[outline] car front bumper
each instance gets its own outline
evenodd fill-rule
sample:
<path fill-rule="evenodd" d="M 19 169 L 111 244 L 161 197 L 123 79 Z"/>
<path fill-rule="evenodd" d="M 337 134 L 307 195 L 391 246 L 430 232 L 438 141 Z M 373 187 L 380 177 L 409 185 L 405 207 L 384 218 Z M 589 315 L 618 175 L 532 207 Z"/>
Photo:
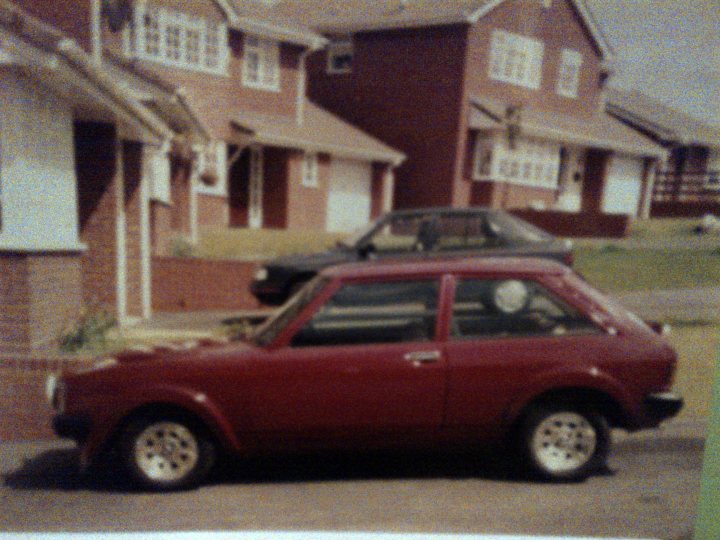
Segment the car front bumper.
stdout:
<path fill-rule="evenodd" d="M 58 437 L 63 438 L 68 438 L 73 440 L 80 444 L 87 440 L 90 433 L 91 423 L 88 417 L 82 415 L 60 414 L 54 417 L 52 421 L 53 430 Z"/>
<path fill-rule="evenodd" d="M 644 404 L 647 416 L 655 423 L 659 423 L 669 418 L 675 417 L 684 405 L 684 399 L 679 395 L 673 392 L 663 392 L 647 395 L 644 400 Z"/>

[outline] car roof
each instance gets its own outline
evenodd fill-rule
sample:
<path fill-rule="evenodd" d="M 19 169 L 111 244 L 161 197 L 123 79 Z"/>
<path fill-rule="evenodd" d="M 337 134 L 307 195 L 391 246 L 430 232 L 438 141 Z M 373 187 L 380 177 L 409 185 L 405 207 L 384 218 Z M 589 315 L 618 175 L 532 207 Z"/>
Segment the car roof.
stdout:
<path fill-rule="evenodd" d="M 424 275 L 439 275 L 449 273 L 476 274 L 520 276 L 546 274 L 560 275 L 573 271 L 566 266 L 558 262 L 544 258 L 526 257 L 468 257 L 466 258 L 445 258 L 420 261 L 416 260 L 408 261 L 379 261 L 352 263 L 329 267 L 322 270 L 320 274 L 324 276 L 343 279 L 352 278 L 392 277 L 410 277 Z"/>

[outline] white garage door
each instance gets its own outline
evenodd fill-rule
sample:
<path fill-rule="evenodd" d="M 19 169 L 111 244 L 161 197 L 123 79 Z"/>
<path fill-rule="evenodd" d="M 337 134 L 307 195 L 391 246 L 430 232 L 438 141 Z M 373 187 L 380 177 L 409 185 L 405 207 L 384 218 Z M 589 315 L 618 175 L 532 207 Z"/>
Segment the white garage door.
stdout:
<path fill-rule="evenodd" d="M 327 231 L 332 232 L 350 232 L 368 223 L 370 219 L 372 166 L 368 163 L 349 160 L 333 159 L 331 167 L 331 176 L 329 186 L 327 213 Z"/>
<path fill-rule="evenodd" d="M 613 156 L 609 167 L 603 204 L 603 212 L 610 214 L 627 214 L 637 216 L 641 194 L 643 171 L 643 160 L 640 158 Z"/>

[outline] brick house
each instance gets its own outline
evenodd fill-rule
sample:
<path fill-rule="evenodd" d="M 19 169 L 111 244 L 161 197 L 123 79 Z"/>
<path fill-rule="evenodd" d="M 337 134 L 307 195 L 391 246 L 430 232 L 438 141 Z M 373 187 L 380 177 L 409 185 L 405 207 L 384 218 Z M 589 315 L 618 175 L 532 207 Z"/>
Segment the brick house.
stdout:
<path fill-rule="evenodd" d="M 647 193 L 655 163 L 664 157 L 664 150 L 603 111 L 603 93 L 612 60 L 611 51 L 581 0 L 457 0 L 438 3 L 433 2 L 353 0 L 327 6 L 322 0 L 277 0 L 270 9 L 278 18 L 291 18 L 319 31 L 331 41 L 327 48 L 308 57 L 309 96 L 333 112 L 406 153 L 408 160 L 396 170 L 395 201 L 397 207 L 448 205 L 456 206 L 481 205 L 509 208 L 533 208 L 594 215 L 609 213 L 639 215 L 647 205 Z"/>
<path fill-rule="evenodd" d="M 660 217 L 669 216 L 698 216 L 708 213 L 720 214 L 720 129 L 706 124 L 688 115 L 658 102 L 638 91 L 627 91 L 611 88 L 607 92 L 606 109 L 608 113 L 645 135 L 668 150 L 668 158 L 660 165 L 653 192 L 651 215 Z"/>
<path fill-rule="evenodd" d="M 7 1 L 0 1 L 0 247 L 0 352 L 13 353 L 43 350 L 54 345 L 64 326 L 78 315 L 83 305 L 115 305 L 118 317 L 142 316 L 149 307 L 149 282 L 144 269 L 150 258 L 140 233 L 144 218 L 143 203 L 149 186 L 141 179 L 139 158 L 145 147 L 158 148 L 178 139 L 168 123 L 131 96 L 126 89 L 107 76 L 80 45 L 55 28 L 43 23 Z"/>
<path fill-rule="evenodd" d="M 326 44 L 325 38 L 309 30 L 263 17 L 263 13 L 241 14 L 225 1 L 199 0 L 191 3 L 174 0 L 154 0 L 124 3 L 133 7 L 113 25 L 109 11 L 100 21 L 105 61 L 133 87 L 164 86 L 188 105 L 212 141 L 201 148 L 190 148 L 194 164 L 189 172 L 188 189 L 183 196 L 160 201 L 150 209 L 155 253 L 167 252 L 168 224 L 177 201 L 188 209 L 175 217 L 175 233 L 182 218 L 179 231 L 194 242 L 201 227 L 237 227 L 348 231 L 391 207 L 392 170 L 405 156 L 305 99 L 305 57 Z"/>
<path fill-rule="evenodd" d="M 152 255 L 169 253 L 174 238 L 195 239 L 203 226 L 266 227 L 342 231 L 359 226 L 391 206 L 393 170 L 405 156 L 305 99 L 304 57 L 326 41 L 311 31 L 239 16 L 226 2 L 209 0 L 190 3 L 169 0 L 142 2 L 0 0 L 0 72 L 3 78 L 0 129 L 0 352 L 40 351 L 53 345 L 63 327 L 85 307 L 109 309 L 121 323 L 150 316 L 153 304 Z"/>

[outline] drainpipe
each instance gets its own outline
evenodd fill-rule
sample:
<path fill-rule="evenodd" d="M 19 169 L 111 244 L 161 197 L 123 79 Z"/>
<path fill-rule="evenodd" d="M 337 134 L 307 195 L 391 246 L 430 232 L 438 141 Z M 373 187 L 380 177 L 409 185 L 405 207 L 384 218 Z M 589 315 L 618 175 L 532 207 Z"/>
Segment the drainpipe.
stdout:
<path fill-rule="evenodd" d="M 99 65 L 102 61 L 102 11 L 101 0 L 91 0 L 91 55 L 94 62 Z"/>
<path fill-rule="evenodd" d="M 306 58 L 309 53 L 308 49 L 300 53 L 298 75 L 297 91 L 296 104 L 296 121 L 299 126 L 303 124 L 304 117 L 306 86 Z"/>

